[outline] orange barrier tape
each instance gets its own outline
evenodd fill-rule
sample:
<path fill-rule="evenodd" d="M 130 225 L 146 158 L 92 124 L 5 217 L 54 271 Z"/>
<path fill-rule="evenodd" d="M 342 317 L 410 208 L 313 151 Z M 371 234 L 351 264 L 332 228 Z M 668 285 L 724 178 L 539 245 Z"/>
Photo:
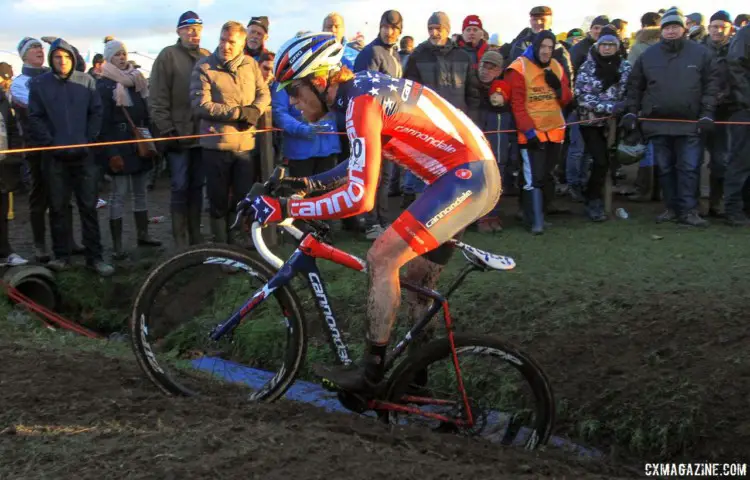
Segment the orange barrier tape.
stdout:
<path fill-rule="evenodd" d="M 251 131 L 244 131 L 224 133 L 215 133 L 153 138 L 151 139 L 113 141 L 107 142 L 99 142 L 70 145 L 37 147 L 16 149 L 0 150 L 0 154 L 13 154 L 44 151 L 48 151 L 88 147 L 98 147 L 141 143 L 204 138 L 208 137 L 238 135 L 264 133 L 276 131 L 284 131 L 276 127 Z M 638 118 L 638 121 L 653 122 L 680 123 L 698 123 L 698 120 L 671 119 L 647 118 Z M 750 126 L 750 122 L 713 121 L 716 125 L 746 125 Z M 484 131 L 483 134 L 510 133 L 518 132 L 518 130 L 513 129 L 511 130 L 498 130 Z M 578 124 L 590 123 L 593 120 L 582 120 L 580 121 L 566 123 L 560 126 L 570 126 Z M 317 132 L 318 134 L 327 135 L 346 135 L 346 132 Z M 598 121 L 611 119 L 611 116 L 598 118 L 593 121 Z"/>
<path fill-rule="evenodd" d="M 98 147 L 141 143 L 169 141 L 173 140 L 192 139 L 220 136 L 241 135 L 263 133 L 273 131 L 280 131 L 282 129 L 274 128 L 251 131 L 243 131 L 223 133 L 217 133 L 201 134 L 178 136 L 152 138 L 150 139 L 113 141 L 105 142 L 98 142 L 79 144 L 56 146 L 35 147 L 18 149 L 0 150 L 0 154 L 10 154 L 68 149 L 87 147 Z"/>

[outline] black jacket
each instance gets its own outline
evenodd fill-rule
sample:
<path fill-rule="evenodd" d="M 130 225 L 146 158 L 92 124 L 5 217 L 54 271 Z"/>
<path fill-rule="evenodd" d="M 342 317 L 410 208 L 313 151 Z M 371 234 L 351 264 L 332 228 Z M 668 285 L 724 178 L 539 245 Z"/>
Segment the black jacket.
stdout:
<path fill-rule="evenodd" d="M 742 28 L 737 33 L 730 44 L 726 59 L 728 65 L 730 98 L 729 101 L 737 110 L 750 110 L 750 28 Z"/>
<path fill-rule="evenodd" d="M 712 58 L 715 62 L 717 84 L 716 103 L 716 120 L 727 120 L 731 114 L 732 107 L 729 101 L 729 72 L 728 63 L 726 58 L 729 50 L 729 42 L 718 45 L 711 40 L 710 36 L 706 36 L 701 43 L 712 53 Z"/>
<path fill-rule="evenodd" d="M 367 71 L 376 71 L 397 78 L 401 78 L 403 72 L 397 44 L 389 45 L 385 44 L 378 36 L 375 40 L 363 48 L 361 52 L 358 54 L 354 64 L 354 72 Z"/>
<path fill-rule="evenodd" d="M 74 145 L 94 142 L 99 134 L 102 117 L 102 107 L 99 95 L 96 90 L 95 80 L 89 75 L 75 70 L 76 57 L 72 48 L 64 39 L 57 39 L 49 48 L 48 63 L 53 65 L 52 54 L 56 49 L 63 49 L 72 55 L 74 64 L 73 71 L 65 78 L 53 71 L 35 77 L 30 83 L 29 100 L 29 124 L 32 144 L 42 146 Z M 86 156 L 88 148 L 78 149 L 53 150 L 55 156 L 68 159 L 80 159 Z"/>
<path fill-rule="evenodd" d="M 426 41 L 416 47 L 409 59 L 403 78 L 410 79 L 429 87 L 454 106 L 465 113 L 476 122 L 480 100 L 479 84 L 470 54 L 450 40 L 445 46 L 439 47 Z"/>
<path fill-rule="evenodd" d="M 577 73 L 583 64 L 587 60 L 590 49 L 596 42 L 588 35 L 570 49 L 570 54 L 573 71 Z"/>
<path fill-rule="evenodd" d="M 102 77 L 97 81 L 97 90 L 102 102 L 102 126 L 99 141 L 104 142 L 113 141 L 132 140 L 136 138 L 121 107 L 116 106 L 113 96 L 117 83 L 111 79 Z M 124 174 L 125 175 L 138 173 L 149 170 L 153 167 L 153 161 L 149 159 L 143 159 L 137 155 L 137 147 L 135 143 L 102 147 L 99 157 L 103 165 L 110 175 Z M 135 91 L 135 86 L 128 89 L 133 107 L 126 107 L 129 114 L 136 126 L 148 128 L 150 123 L 147 103 L 140 94 Z M 124 161 L 124 170 L 119 172 L 112 172 L 109 168 L 109 159 L 115 156 L 121 156 Z"/>
<path fill-rule="evenodd" d="M 707 48 L 686 38 L 674 41 L 662 41 L 650 47 L 643 53 L 635 64 L 629 80 L 627 98 L 627 106 L 628 112 L 637 114 L 641 117 L 650 118 L 697 120 L 703 117 L 714 118 L 718 83 L 716 66 L 711 53 Z M 641 130 L 647 138 L 658 135 L 684 136 L 698 134 L 696 124 L 692 123 L 663 122 L 641 121 Z"/>

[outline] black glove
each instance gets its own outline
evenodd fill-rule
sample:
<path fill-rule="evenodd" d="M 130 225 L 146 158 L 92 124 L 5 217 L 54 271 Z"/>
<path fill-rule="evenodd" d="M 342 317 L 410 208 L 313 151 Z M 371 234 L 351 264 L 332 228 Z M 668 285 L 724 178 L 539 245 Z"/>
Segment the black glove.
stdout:
<path fill-rule="evenodd" d="M 637 123 L 637 116 L 633 113 L 629 113 L 622 117 L 620 124 L 621 127 L 629 131 L 635 130 Z"/>
<path fill-rule="evenodd" d="M 162 153 L 166 153 L 172 151 L 179 151 L 182 147 L 179 140 L 171 139 L 158 142 L 156 142 L 157 147 Z M 178 137 L 178 132 L 175 130 L 170 130 L 161 134 L 160 137 L 163 138 Z"/>
<path fill-rule="evenodd" d="M 241 107 L 241 112 L 239 120 L 245 123 L 249 126 L 255 126 L 261 114 L 260 110 L 256 107 L 251 105 L 252 106 L 245 106 Z"/>
<path fill-rule="evenodd" d="M 532 136 L 534 137 L 527 138 L 527 143 L 526 145 L 527 149 L 532 150 L 540 150 L 544 149 L 544 143 L 540 141 L 538 137 L 536 136 Z"/>
<path fill-rule="evenodd" d="M 309 177 L 284 177 L 281 181 L 282 185 L 296 192 L 300 192 L 306 194 L 317 191 L 322 191 L 326 189 L 325 185 L 318 181 L 313 180 Z"/>
<path fill-rule="evenodd" d="M 701 117 L 697 123 L 697 128 L 701 134 L 708 133 L 712 132 L 715 128 L 715 124 L 713 119 L 708 117 Z"/>

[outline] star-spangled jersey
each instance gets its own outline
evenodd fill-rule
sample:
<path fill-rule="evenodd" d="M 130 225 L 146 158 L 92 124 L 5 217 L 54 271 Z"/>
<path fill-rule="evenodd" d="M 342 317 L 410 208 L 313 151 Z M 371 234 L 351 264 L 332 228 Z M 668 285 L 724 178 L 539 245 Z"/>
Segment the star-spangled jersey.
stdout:
<path fill-rule="evenodd" d="M 354 216 L 371 210 L 374 206 L 382 159 L 388 159 L 412 172 L 426 183 L 431 184 L 455 167 L 470 162 L 495 158 L 488 142 L 478 127 L 464 114 L 429 88 L 410 80 L 398 79 L 376 72 L 359 72 L 351 81 L 341 84 L 333 110 L 346 113 L 346 130 L 351 152 L 348 162 L 343 162 L 337 167 L 312 178 L 328 184 L 346 177 L 346 183 L 323 195 L 308 199 L 289 199 L 289 213 L 292 218 L 333 219 Z"/>

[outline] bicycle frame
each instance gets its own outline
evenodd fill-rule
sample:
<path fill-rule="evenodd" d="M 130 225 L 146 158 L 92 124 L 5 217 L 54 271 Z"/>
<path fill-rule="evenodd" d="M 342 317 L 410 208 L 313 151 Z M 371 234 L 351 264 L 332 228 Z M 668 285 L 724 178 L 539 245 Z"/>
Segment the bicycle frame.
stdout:
<path fill-rule="evenodd" d="M 316 299 L 316 307 L 325 321 L 329 342 L 338 363 L 347 365 L 351 363 L 348 346 L 343 338 L 323 279 L 317 266 L 316 259 L 326 259 L 344 267 L 365 273 L 368 267 L 363 260 L 323 242 L 313 233 L 304 234 L 289 222 L 280 225 L 294 237 L 302 241 L 287 261 L 280 265 L 281 261 L 267 247 L 263 241 L 257 221 L 252 227 L 252 237 L 259 252 L 271 264 L 278 267 L 278 272 L 241 307 L 234 312 L 228 319 L 215 327 L 210 334 L 210 338 L 215 341 L 231 331 L 239 325 L 243 318 L 250 314 L 278 288 L 288 283 L 299 273 L 303 273 Z M 434 290 L 415 285 L 401 278 L 401 285 L 406 289 L 432 299 L 433 303 L 420 321 L 416 323 L 404 337 L 388 354 L 385 367 L 386 372 L 392 368 L 396 360 L 427 325 L 438 312 L 443 309 L 446 330 L 451 347 L 458 384 L 467 416 L 466 420 L 456 419 L 398 404 L 374 400 L 368 401 L 368 407 L 373 409 L 405 411 L 463 426 L 473 426 L 473 420 L 466 392 L 464 388 L 453 337 L 453 325 L 448 306 L 447 298 L 463 281 L 470 272 L 482 270 L 479 266 L 469 263 L 454 280 L 445 296 Z M 456 403 L 443 400 L 414 397 L 406 397 L 411 401 L 428 404 L 439 404 Z"/>

